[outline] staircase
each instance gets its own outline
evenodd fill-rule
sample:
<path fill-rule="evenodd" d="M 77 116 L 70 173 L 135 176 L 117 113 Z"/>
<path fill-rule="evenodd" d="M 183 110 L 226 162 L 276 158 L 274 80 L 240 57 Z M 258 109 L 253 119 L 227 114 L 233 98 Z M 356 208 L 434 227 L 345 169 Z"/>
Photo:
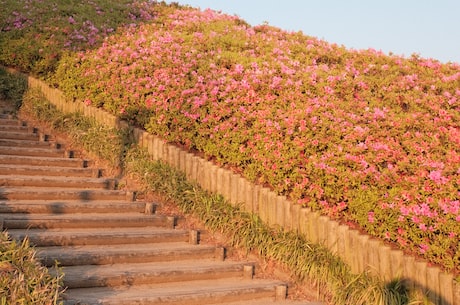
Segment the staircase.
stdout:
<path fill-rule="evenodd" d="M 13 239 L 22 240 L 27 236 L 36 249 L 39 260 L 53 272 L 57 261 L 64 275 L 64 284 L 67 288 L 63 295 L 64 305 L 103 304 L 117 305 L 142 304 L 234 304 L 260 305 L 265 304 L 314 304 L 307 302 L 286 300 L 286 284 L 277 280 L 256 278 L 255 263 L 228 260 L 225 256 L 225 249 L 199 242 L 199 232 L 176 228 L 177 218 L 155 213 L 155 204 L 136 201 L 135 193 L 118 189 L 117 180 L 102 176 L 100 171 L 76 152 L 66 150 L 64 145 L 56 142 L 53 138 L 8 115 L 0 115 L 0 226 L 7 230 Z"/>

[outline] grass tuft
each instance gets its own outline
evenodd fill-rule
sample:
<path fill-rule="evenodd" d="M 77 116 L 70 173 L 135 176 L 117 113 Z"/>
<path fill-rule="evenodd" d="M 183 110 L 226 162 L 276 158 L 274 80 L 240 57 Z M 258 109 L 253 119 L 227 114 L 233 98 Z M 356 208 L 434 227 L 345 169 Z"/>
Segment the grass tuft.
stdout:
<path fill-rule="evenodd" d="M 49 273 L 47 268 L 41 265 L 35 256 L 36 252 L 30 245 L 28 239 L 25 239 L 21 242 L 12 241 L 6 232 L 0 232 L 0 304 L 4 305 L 9 304 L 32 304 L 41 305 L 62 304 L 59 300 L 59 295 L 62 290 L 62 275 L 59 271 L 57 276 L 54 276 Z"/>

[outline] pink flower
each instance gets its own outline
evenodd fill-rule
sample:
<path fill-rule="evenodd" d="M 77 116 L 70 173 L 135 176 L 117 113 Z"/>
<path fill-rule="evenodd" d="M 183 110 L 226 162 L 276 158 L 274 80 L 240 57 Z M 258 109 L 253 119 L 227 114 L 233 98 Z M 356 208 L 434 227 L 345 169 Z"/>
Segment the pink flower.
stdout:
<path fill-rule="evenodd" d="M 437 184 L 445 184 L 448 180 L 448 179 L 442 176 L 442 171 L 440 170 L 434 170 L 429 172 L 428 178 L 435 182 Z"/>
<path fill-rule="evenodd" d="M 420 244 L 419 246 L 419 250 L 421 254 L 423 254 L 427 252 L 429 248 L 429 246 L 425 244 Z"/>
<path fill-rule="evenodd" d="M 151 108 L 152 107 L 154 103 L 154 99 L 152 98 L 148 98 L 145 100 L 145 104 L 147 108 Z"/>
<path fill-rule="evenodd" d="M 368 212 L 368 222 L 370 223 L 374 223 L 375 220 L 374 215 L 375 215 L 374 212 Z"/>
<path fill-rule="evenodd" d="M 234 68 L 235 69 L 235 73 L 238 74 L 240 74 L 244 72 L 244 68 L 243 65 L 239 64 L 236 64 Z"/>
<path fill-rule="evenodd" d="M 373 117 L 375 120 L 380 119 L 381 119 L 385 118 L 385 114 L 384 110 L 382 110 L 376 107 L 375 109 L 374 107 L 374 113 Z"/>

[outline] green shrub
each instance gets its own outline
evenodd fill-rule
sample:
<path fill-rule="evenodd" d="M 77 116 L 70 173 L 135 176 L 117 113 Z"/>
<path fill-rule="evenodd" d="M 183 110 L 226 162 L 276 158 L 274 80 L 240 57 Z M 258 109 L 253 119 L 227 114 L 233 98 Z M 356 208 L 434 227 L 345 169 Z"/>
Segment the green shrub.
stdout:
<path fill-rule="evenodd" d="M 0 67 L 0 100 L 3 100 L 12 106 L 12 107 L 16 112 L 20 108 L 22 101 L 23 96 L 27 88 L 27 81 L 24 75 L 19 74 L 15 74 L 9 73 L 5 69 Z"/>

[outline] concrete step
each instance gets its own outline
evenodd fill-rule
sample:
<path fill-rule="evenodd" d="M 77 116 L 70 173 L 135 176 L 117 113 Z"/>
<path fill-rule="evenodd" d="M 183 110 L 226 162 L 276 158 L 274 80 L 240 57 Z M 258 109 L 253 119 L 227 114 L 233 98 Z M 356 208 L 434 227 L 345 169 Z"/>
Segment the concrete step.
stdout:
<path fill-rule="evenodd" d="M 58 157 L 62 158 L 66 157 L 68 158 L 73 157 L 73 151 L 67 151 L 63 149 L 54 148 L 50 147 L 47 148 L 43 147 L 38 148 L 34 147 L 10 147 L 0 146 L 0 155 L 28 156 L 43 157 Z"/>
<path fill-rule="evenodd" d="M 205 259 L 195 261 L 191 264 L 189 260 L 184 261 L 168 262 L 138 263 L 134 264 L 98 265 L 71 266 L 63 267 L 62 271 L 65 275 L 64 284 L 68 289 L 79 288 L 102 287 L 111 287 L 129 285 L 157 284 L 171 282 L 177 282 L 180 286 L 180 282 L 194 280 L 219 279 L 233 277 L 243 277 L 245 270 L 249 270 L 251 277 L 253 272 L 254 264 L 243 262 L 235 262 L 219 261 L 212 259 Z"/>
<path fill-rule="evenodd" d="M 131 201 L 95 200 L 91 201 L 71 200 L 66 201 L 60 200 L 0 200 L 0 213 L 15 213 L 38 214 L 55 214 L 84 213 L 128 213 L 132 212 L 143 213 L 147 205 L 143 202 Z"/>
<path fill-rule="evenodd" d="M 261 297 L 275 299 L 277 287 L 284 286 L 281 282 L 273 280 L 246 279 L 242 278 L 189 281 L 179 283 L 166 283 L 143 285 L 128 286 L 121 288 L 102 287 L 94 288 L 68 289 L 65 293 L 64 305 L 98 305 L 102 304 L 107 305 L 122 305 L 135 304 L 142 305 L 153 304 L 160 305 L 167 304 L 186 305 L 223 304 L 234 301 L 251 300 Z"/>
<path fill-rule="evenodd" d="M 3 175 L 42 176 L 74 177 L 87 177 L 98 178 L 101 176 L 101 172 L 99 169 L 91 168 L 81 168 L 65 167 L 51 166 L 43 167 L 45 166 L 25 165 L 18 165 L 0 164 L 0 174 Z"/>
<path fill-rule="evenodd" d="M 143 224 L 149 226 L 137 227 L 128 227 L 124 225 L 121 227 L 111 228 L 108 230 L 102 230 L 99 228 L 45 229 L 30 229 L 26 230 L 20 229 L 8 229 L 9 235 L 16 240 L 24 240 L 27 236 L 30 242 L 35 246 L 43 247 L 58 246 L 70 246 L 116 244 L 135 244 L 154 243 L 177 242 L 186 242 L 190 240 L 190 233 L 185 230 L 176 230 L 172 229 L 171 223 L 168 223 L 168 219 L 157 219 L 151 223 Z"/>
<path fill-rule="evenodd" d="M 61 144 L 53 141 L 49 141 L 27 140 L 5 139 L 0 139 L 0 146 L 15 147 L 27 147 L 46 148 L 48 147 L 62 149 L 65 147 Z"/>
<path fill-rule="evenodd" d="M 135 194 L 129 191 L 96 189 L 68 189 L 56 187 L 2 187 L 0 190 L 0 200 L 78 200 L 82 201 L 101 200 L 115 200 L 130 201 L 134 200 Z"/>
<path fill-rule="evenodd" d="M 0 175 L 0 186 L 15 187 L 45 187 L 49 186 L 58 187 L 74 188 L 89 189 L 103 189 L 112 190 L 116 189 L 118 183 L 116 179 L 100 178 L 74 177 L 43 176 L 10 175 Z"/>
<path fill-rule="evenodd" d="M 3 227 L 7 229 L 38 229 L 69 228 L 103 228 L 108 230 L 114 228 L 139 227 L 147 227 L 156 226 L 174 228 L 174 217 L 169 217 L 157 215 L 148 215 L 140 213 L 134 213 L 93 213 L 59 214 L 0 214 L 0 219 L 3 219 Z"/>
<path fill-rule="evenodd" d="M 223 249 L 208 245 L 196 245 L 185 242 L 167 242 L 165 243 L 133 244 L 109 245 L 96 245 L 45 247 L 36 247 L 37 253 L 37 258 L 46 266 L 54 266 L 57 261 L 60 266 L 97 265 L 121 264 L 130 263 L 169 262 L 173 265 L 176 261 L 187 260 L 192 264 L 194 260 L 209 259 L 223 260 Z"/>
<path fill-rule="evenodd" d="M 78 167 L 80 168 L 85 167 L 89 167 L 91 163 L 90 161 L 78 158 L 51 157 L 47 156 L 48 157 L 26 156 L 8 155 L 4 155 L 0 154 L 0 164 L 11 165 L 25 165 L 38 166 L 49 167 L 47 166 L 56 167 Z"/>

